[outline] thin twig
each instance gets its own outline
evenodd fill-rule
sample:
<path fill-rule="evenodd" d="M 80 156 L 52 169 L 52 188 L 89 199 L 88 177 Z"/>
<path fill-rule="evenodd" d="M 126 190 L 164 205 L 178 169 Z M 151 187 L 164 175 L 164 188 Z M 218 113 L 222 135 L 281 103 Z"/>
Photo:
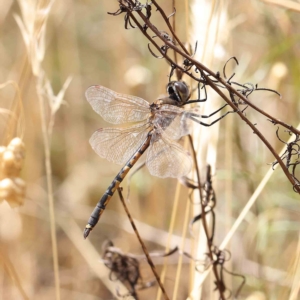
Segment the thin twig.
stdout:
<path fill-rule="evenodd" d="M 155 0 L 152 1 L 152 2 L 155 6 L 159 12 L 160 12 L 168 27 L 169 28 L 172 35 L 181 47 L 186 54 L 189 55 L 189 53 L 187 49 L 185 47 L 181 41 L 177 36 L 175 32 L 175 26 L 173 29 L 172 27 L 168 19 L 168 18 L 163 10 L 157 3 Z"/>
<path fill-rule="evenodd" d="M 199 78 L 195 76 L 191 73 L 186 70 L 182 67 L 174 62 L 167 54 L 168 53 L 163 52 L 162 50 L 152 37 L 145 31 L 143 30 L 143 26 L 138 22 L 133 13 L 129 10 L 126 12 L 128 12 L 130 16 L 141 31 L 147 38 L 156 48 L 160 53 L 170 64 L 171 65 L 173 65 L 181 71 L 189 76 L 194 80 L 202 82 Z M 156 35 L 157 33 L 159 38 L 161 34 L 159 31 L 158 31 L 156 31 Z M 173 49 L 178 49 L 177 47 Z M 163 39 L 162 39 L 163 41 L 165 40 Z"/>
<path fill-rule="evenodd" d="M 189 140 L 192 153 L 193 159 L 195 163 L 196 174 L 198 183 L 198 188 L 200 200 L 201 210 L 203 215 L 201 219 L 202 221 L 203 228 L 206 236 L 207 245 L 208 249 L 208 255 L 212 263 L 214 260 L 212 249 L 212 243 L 210 238 L 209 237 L 209 233 L 207 221 L 206 219 L 205 208 L 202 200 L 203 198 L 200 175 L 198 166 L 197 161 L 197 156 L 193 145 L 193 141 L 191 135 L 188 135 Z M 215 283 L 218 289 L 220 294 L 220 299 L 225 300 L 224 292 L 222 288 L 221 281 L 219 277 L 219 276 L 216 264 L 212 264 L 214 265 L 212 266 L 214 274 L 216 281 Z"/>
<path fill-rule="evenodd" d="M 160 278 L 156 270 L 152 260 L 146 247 L 141 238 L 133 220 L 128 209 L 122 194 L 122 188 L 119 187 L 118 190 L 119 197 L 122 203 L 126 213 L 129 219 L 133 229 L 139 241 L 147 260 L 148 264 L 149 264 L 156 279 L 166 300 L 169 300 L 169 298 L 162 283 L 161 282 Z"/>

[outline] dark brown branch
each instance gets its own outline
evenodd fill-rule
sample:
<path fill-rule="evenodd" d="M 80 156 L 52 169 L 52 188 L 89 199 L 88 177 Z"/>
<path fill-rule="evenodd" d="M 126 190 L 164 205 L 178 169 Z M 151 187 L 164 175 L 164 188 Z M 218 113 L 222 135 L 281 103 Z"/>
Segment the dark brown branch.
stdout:
<path fill-rule="evenodd" d="M 171 66 L 175 66 L 181 71 L 189 76 L 198 82 L 203 82 L 203 81 L 195 76 L 191 73 L 186 70 L 182 67 L 174 62 L 161 48 L 148 33 L 144 30 L 143 31 L 143 27 L 138 21 L 135 17 L 133 13 L 129 10 L 127 11 L 130 15 L 130 16 L 133 20 L 137 26 L 145 36 L 156 48 L 169 63 Z M 157 36 L 165 42 L 165 38 L 161 38 L 161 32 L 159 31 L 155 31 L 156 36 Z M 148 24 L 148 21 L 145 23 Z M 169 42 L 169 44 L 173 44 Z M 174 49 L 173 47 L 170 48 Z M 177 48 L 178 47 L 174 48 L 177 49 Z M 142 13 L 141 14 L 144 16 Z"/>
<path fill-rule="evenodd" d="M 139 15 L 147 25 L 164 43 L 184 57 L 190 60 L 198 69 L 206 72 L 213 77 L 225 87 L 230 93 L 234 94 L 240 98 L 248 105 L 259 112 L 264 115 L 271 120 L 274 125 L 279 124 L 296 134 L 300 134 L 300 132 L 292 126 L 288 125 L 281 121 L 273 117 L 260 109 L 251 102 L 243 95 L 231 86 L 228 82 L 221 78 L 219 73 L 217 74 L 213 72 L 208 68 L 198 61 L 194 59 L 190 56 L 168 41 L 164 39 L 160 31 L 146 18 L 142 12 L 138 11 Z M 237 111 L 242 120 L 246 122 L 250 126 L 254 133 L 258 136 L 271 152 L 274 156 L 280 165 L 282 169 L 291 183 L 300 194 L 300 187 L 296 183 L 294 178 L 289 172 L 275 150 L 255 126 L 240 112 L 238 108 L 217 86 L 209 77 L 209 76 L 202 72 L 202 76 L 205 78 L 206 84 L 216 91 L 216 93 L 220 95 L 233 109 Z M 194 79 L 189 72 L 183 72 Z M 170 58 L 168 58 L 168 62 L 172 62 Z M 174 62 L 171 64 L 176 65 Z M 195 79 L 198 81 L 200 79 Z"/>
<path fill-rule="evenodd" d="M 243 95 L 231 86 L 228 82 L 221 78 L 219 73 L 215 73 L 198 61 L 194 59 L 190 55 L 183 52 L 177 47 L 173 44 L 165 40 L 160 33 L 160 32 L 150 21 L 145 19 L 144 14 L 138 11 L 139 16 L 145 21 L 151 30 L 166 44 L 171 48 L 179 53 L 179 54 L 188 59 L 200 70 L 204 71 L 215 78 L 230 92 L 241 98 L 243 101 L 251 107 L 267 117 L 275 124 L 279 124 L 284 127 L 296 134 L 300 134 L 300 131 L 289 125 L 277 119 L 265 112 L 260 109 L 251 102 Z M 212 87 L 212 81 L 208 84 Z M 185 73 L 190 76 L 190 73 Z M 227 102 L 225 98 L 223 99 Z"/>
<path fill-rule="evenodd" d="M 189 53 L 187 49 L 185 47 L 181 41 L 177 36 L 175 32 L 175 25 L 173 29 L 170 23 L 168 18 L 163 10 L 157 3 L 155 0 L 152 1 L 152 2 L 160 13 L 165 21 L 172 35 L 177 42 L 181 47 L 186 54 L 189 55 Z"/>

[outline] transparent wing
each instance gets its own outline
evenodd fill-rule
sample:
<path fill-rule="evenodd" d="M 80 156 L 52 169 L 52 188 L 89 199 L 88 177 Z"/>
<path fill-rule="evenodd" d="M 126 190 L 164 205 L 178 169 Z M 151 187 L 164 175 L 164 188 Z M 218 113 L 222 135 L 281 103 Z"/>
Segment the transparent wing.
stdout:
<path fill-rule="evenodd" d="M 181 146 L 177 143 L 167 138 L 164 133 L 159 134 L 155 132 L 152 137 L 150 146 L 147 153 L 146 164 L 151 174 L 152 175 L 163 178 L 170 177 L 176 178 L 187 175 L 190 171 L 192 166 L 192 159 L 188 152 Z"/>
<path fill-rule="evenodd" d="M 186 111 L 182 108 L 171 105 L 163 105 L 155 114 L 154 122 L 157 127 L 164 131 L 165 135 L 170 139 L 177 140 L 183 136 L 187 135 L 191 133 L 192 125 L 191 127 L 193 121 L 190 118 L 190 111 Z M 194 110 L 193 111 L 194 114 Z"/>
<path fill-rule="evenodd" d="M 95 85 L 88 88 L 85 94 L 87 100 L 91 105 L 94 110 L 106 121 L 115 124 L 119 124 L 131 122 L 135 122 L 142 121 L 148 118 L 150 111 L 148 102 L 141 98 L 124 94 L 120 94 L 109 89 L 99 85 Z"/>
<path fill-rule="evenodd" d="M 119 128 L 101 128 L 96 131 L 91 137 L 89 141 L 94 151 L 101 157 L 118 164 L 122 164 L 126 163 L 129 159 L 137 150 L 142 144 L 145 140 L 149 131 L 149 127 L 147 123 L 142 124 L 123 129 Z"/>

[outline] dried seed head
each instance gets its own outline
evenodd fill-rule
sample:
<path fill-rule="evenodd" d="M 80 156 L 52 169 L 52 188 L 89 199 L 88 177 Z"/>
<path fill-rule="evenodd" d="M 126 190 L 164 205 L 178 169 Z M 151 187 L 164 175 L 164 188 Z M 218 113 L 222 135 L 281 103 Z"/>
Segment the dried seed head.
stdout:
<path fill-rule="evenodd" d="M 24 180 L 19 177 L 15 177 L 14 179 L 13 177 L 13 180 L 18 187 L 20 191 L 20 193 L 19 191 L 20 195 L 26 196 L 25 195 L 26 184 Z"/>
<path fill-rule="evenodd" d="M 5 176 L 4 171 L 3 156 L 6 150 L 6 147 L 4 146 L 0 146 L 0 179 L 3 179 Z"/>
<path fill-rule="evenodd" d="M 0 150 L 1 172 L 2 173 L 1 177 L 3 178 L 8 177 L 17 177 L 19 174 L 23 164 L 23 162 L 25 155 L 25 146 L 21 139 L 19 138 L 13 138 L 7 147 L 0 146 Z"/>
<path fill-rule="evenodd" d="M 2 200 L 6 200 L 7 197 L 10 197 L 13 189 L 14 184 L 12 180 L 10 178 L 6 178 L 0 181 L 0 199 Z"/>
<path fill-rule="evenodd" d="M 0 179 L 2 179 L 0 182 L 0 202 L 4 200 L 8 202 L 10 206 L 18 206 L 23 204 L 25 195 L 26 184 L 22 179 L 18 177 L 23 164 L 23 162 L 25 155 L 25 146 L 20 138 L 13 138 L 7 147 L 0 146 Z"/>
<path fill-rule="evenodd" d="M 5 152 L 6 148 L 5 146 L 0 146 L 0 158 L 1 160 L 4 152 Z"/>
<path fill-rule="evenodd" d="M 8 146 L 7 145 L 7 149 L 13 151 L 15 155 L 19 158 L 19 155 L 22 160 L 25 156 L 25 145 L 19 137 L 12 139 Z"/>
<path fill-rule="evenodd" d="M 2 167 L 3 176 L 6 177 L 16 176 L 20 174 L 19 173 L 22 167 L 23 159 L 19 157 L 21 156 L 16 156 L 14 152 L 10 150 L 5 150 L 2 156 L 1 169 Z"/>
<path fill-rule="evenodd" d="M 2 156 L 2 167 L 5 169 L 13 168 L 14 166 L 15 161 L 15 157 L 14 153 L 10 150 L 5 150 Z"/>
<path fill-rule="evenodd" d="M 9 204 L 9 205 L 13 207 L 23 205 L 24 201 L 26 186 L 25 182 L 20 178 L 16 177 L 12 178 L 6 178 L 0 181 L 0 201 L 6 200 Z"/>

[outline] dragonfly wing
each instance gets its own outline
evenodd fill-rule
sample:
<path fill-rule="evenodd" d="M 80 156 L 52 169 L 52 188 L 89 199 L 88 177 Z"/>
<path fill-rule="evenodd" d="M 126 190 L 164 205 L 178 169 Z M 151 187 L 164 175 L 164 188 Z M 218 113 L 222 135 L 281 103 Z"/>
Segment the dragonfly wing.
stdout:
<path fill-rule="evenodd" d="M 171 105 L 163 105 L 159 111 L 155 115 L 154 122 L 160 129 L 164 131 L 165 135 L 166 136 L 171 139 L 176 140 L 180 139 L 183 136 L 187 135 L 191 132 L 192 126 L 192 120 L 187 116 L 189 116 L 183 108 L 178 107 Z"/>
<path fill-rule="evenodd" d="M 154 133 L 152 137 L 150 146 L 148 150 L 146 161 L 147 166 L 151 174 L 155 176 L 164 178 L 169 177 L 178 178 L 186 175 L 190 172 L 192 165 L 192 160 L 190 154 L 180 145 L 174 141 L 167 138 L 164 133 L 160 134 Z"/>
<path fill-rule="evenodd" d="M 131 122 L 135 122 L 142 121 L 148 118 L 150 113 L 149 104 L 146 100 L 138 97 L 122 94 L 120 94 L 100 85 L 96 85 L 88 88 L 85 94 L 87 100 L 91 105 L 94 110 L 106 121 L 115 124 L 119 124 Z"/>
<path fill-rule="evenodd" d="M 147 123 L 142 124 L 123 129 L 119 128 L 100 128 L 92 135 L 90 139 L 90 143 L 94 151 L 101 157 L 118 164 L 123 164 L 128 161 L 131 156 L 135 153 L 145 140 L 149 131 Z"/>

